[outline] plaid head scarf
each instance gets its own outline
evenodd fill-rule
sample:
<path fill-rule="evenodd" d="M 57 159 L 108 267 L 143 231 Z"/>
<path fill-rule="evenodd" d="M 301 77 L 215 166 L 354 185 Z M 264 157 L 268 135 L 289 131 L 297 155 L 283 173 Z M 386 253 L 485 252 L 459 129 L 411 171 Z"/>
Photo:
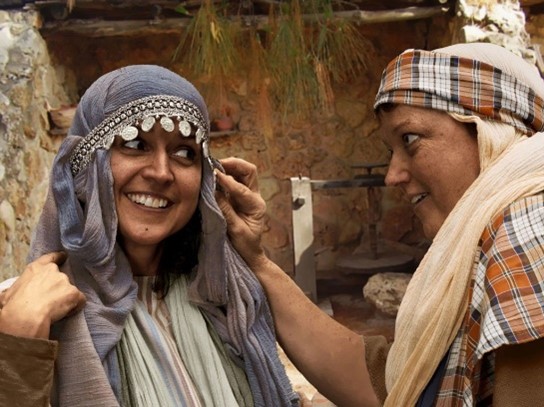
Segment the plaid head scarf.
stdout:
<path fill-rule="evenodd" d="M 515 77 L 494 66 L 475 59 L 423 50 L 407 50 L 389 63 L 383 73 L 380 87 L 374 103 L 375 110 L 382 104 L 390 103 L 411 105 L 467 115 L 476 115 L 480 117 L 510 124 L 524 134 L 529 135 L 544 130 L 544 100 L 532 88 Z"/>

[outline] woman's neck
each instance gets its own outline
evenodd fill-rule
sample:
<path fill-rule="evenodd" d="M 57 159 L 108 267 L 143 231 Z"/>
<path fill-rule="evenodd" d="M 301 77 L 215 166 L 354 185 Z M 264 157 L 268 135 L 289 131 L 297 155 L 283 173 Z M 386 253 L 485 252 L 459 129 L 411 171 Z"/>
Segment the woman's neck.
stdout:
<path fill-rule="evenodd" d="M 141 246 L 133 247 L 130 245 L 124 245 L 123 248 L 130 264 L 132 271 L 135 276 L 153 276 L 157 274 L 162 254 L 162 247 L 156 246 Z"/>

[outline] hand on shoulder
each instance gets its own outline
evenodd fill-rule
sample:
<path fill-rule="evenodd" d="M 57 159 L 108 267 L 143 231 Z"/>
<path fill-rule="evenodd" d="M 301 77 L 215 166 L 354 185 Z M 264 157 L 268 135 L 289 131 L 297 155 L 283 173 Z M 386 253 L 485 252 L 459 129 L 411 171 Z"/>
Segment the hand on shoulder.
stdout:
<path fill-rule="evenodd" d="M 85 297 L 75 286 L 71 284 L 66 274 L 60 272 L 59 267 L 66 259 L 66 254 L 61 252 L 52 252 L 44 255 L 27 265 L 23 273 L 14 282 L 10 287 L 0 293 L 0 332 L 16 336 L 48 339 L 51 324 L 65 317 L 82 309 L 86 301 Z"/>

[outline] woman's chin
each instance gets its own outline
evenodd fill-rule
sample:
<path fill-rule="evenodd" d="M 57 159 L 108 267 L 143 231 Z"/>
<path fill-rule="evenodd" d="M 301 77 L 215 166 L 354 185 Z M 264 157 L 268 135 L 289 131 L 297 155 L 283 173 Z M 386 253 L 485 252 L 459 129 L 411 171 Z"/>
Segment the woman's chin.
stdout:
<path fill-rule="evenodd" d="M 423 233 L 426 239 L 430 240 L 430 241 L 434 240 L 434 239 L 438 232 L 442 224 L 438 225 L 434 223 L 423 223 Z"/>

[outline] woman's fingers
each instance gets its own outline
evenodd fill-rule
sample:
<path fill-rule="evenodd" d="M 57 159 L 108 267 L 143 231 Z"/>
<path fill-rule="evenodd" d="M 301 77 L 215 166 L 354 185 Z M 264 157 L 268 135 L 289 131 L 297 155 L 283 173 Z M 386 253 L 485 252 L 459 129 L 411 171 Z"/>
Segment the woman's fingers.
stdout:
<path fill-rule="evenodd" d="M 255 187 L 252 189 L 238 178 L 230 173 L 225 174 L 218 171 L 216 171 L 217 181 L 221 187 L 223 192 L 222 198 L 227 200 L 231 208 L 233 208 L 238 215 L 261 215 L 266 209 L 266 204 L 258 192 L 257 182 L 249 182 Z M 248 181 L 245 177 L 244 180 Z"/>
<path fill-rule="evenodd" d="M 60 251 L 58 252 L 53 252 L 45 254 L 41 256 L 33 262 L 35 263 L 43 265 L 47 265 L 49 263 L 53 263 L 59 266 L 63 264 L 66 260 L 68 255 L 64 252 Z"/>
<path fill-rule="evenodd" d="M 3 308 L 5 304 L 5 300 L 6 292 L 8 290 L 3 290 L 5 291 L 0 292 L 0 309 L 2 309 Z"/>
<path fill-rule="evenodd" d="M 49 334 L 49 328 L 52 323 L 81 310 L 84 306 L 86 301 L 84 294 L 77 289 L 69 280 L 68 276 L 60 271 L 59 267 L 66 259 L 66 254 L 61 252 L 54 252 L 43 255 L 27 266 L 25 270 L 12 286 L 0 294 L 0 303 L 2 310 L 0 321 L 0 331 L 18 336 L 37 337 L 47 338 Z"/>
<path fill-rule="evenodd" d="M 220 161 L 226 173 L 232 176 L 235 180 L 248 188 L 254 192 L 258 192 L 258 182 L 257 169 L 255 165 L 249 162 L 242 159 L 233 157 L 222 159 Z"/>
<path fill-rule="evenodd" d="M 259 193 L 256 167 L 246 161 L 236 158 L 228 158 L 221 161 L 226 173 L 216 172 L 217 181 L 222 189 L 216 193 L 216 200 L 226 219 L 229 236 L 233 245 L 249 265 L 262 256 L 261 237 L 263 232 L 266 212 L 266 203 Z"/>

